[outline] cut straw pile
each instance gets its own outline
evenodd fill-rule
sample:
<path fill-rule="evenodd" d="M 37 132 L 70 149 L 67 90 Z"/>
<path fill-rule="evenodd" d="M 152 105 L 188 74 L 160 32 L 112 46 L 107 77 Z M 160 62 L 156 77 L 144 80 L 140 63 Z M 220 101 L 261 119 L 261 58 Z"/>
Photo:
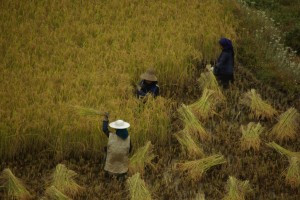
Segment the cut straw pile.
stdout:
<path fill-rule="evenodd" d="M 237 179 L 234 177 L 230 176 L 227 182 L 226 191 L 227 189 L 227 195 L 222 199 L 225 200 L 245 200 L 246 193 L 251 191 L 251 187 L 250 186 L 249 181 L 241 181 Z"/>
<path fill-rule="evenodd" d="M 94 108 L 89 108 L 78 106 L 74 106 L 75 111 L 80 115 L 85 116 L 103 116 L 104 114 L 105 113 L 98 110 L 92 109 Z"/>
<path fill-rule="evenodd" d="M 286 177 L 286 182 L 293 188 L 298 188 L 300 185 L 300 159 L 297 157 L 291 157 L 289 160 L 290 164 L 287 170 Z"/>
<path fill-rule="evenodd" d="M 248 127 L 241 126 L 242 136 L 241 140 L 241 144 L 242 150 L 248 150 L 252 148 L 255 150 L 259 150 L 261 141 L 260 140 L 260 135 L 263 131 L 264 129 L 261 125 L 260 123 L 254 124 L 256 123 L 251 122 L 246 126 Z"/>
<path fill-rule="evenodd" d="M 207 140 L 211 138 L 211 136 L 202 126 L 199 121 L 188 106 L 182 104 L 181 108 L 178 110 L 179 114 L 180 114 L 185 126 L 183 131 L 187 133 L 191 133 L 194 136 L 199 137 L 202 141 Z"/>
<path fill-rule="evenodd" d="M 216 105 L 224 100 L 224 96 L 220 96 L 216 91 L 204 88 L 201 98 L 197 101 L 189 106 L 196 114 L 200 119 L 206 119 L 215 114 L 215 109 Z"/>
<path fill-rule="evenodd" d="M 77 174 L 77 173 L 72 170 L 69 170 L 66 166 L 62 164 L 58 164 L 53 174 L 52 173 L 51 185 L 58 189 L 62 193 L 72 197 L 76 196 L 79 192 L 83 190 L 83 187 L 79 186 L 74 179 Z"/>
<path fill-rule="evenodd" d="M 259 94 L 257 94 L 255 89 L 251 89 L 250 91 L 246 92 L 243 96 L 240 101 L 240 103 L 249 107 L 251 111 L 257 119 L 262 118 L 271 118 L 278 113 L 277 112 L 270 104 L 269 104 L 262 100 Z"/>
<path fill-rule="evenodd" d="M 42 199 L 47 200 L 45 199 L 53 200 L 71 200 L 71 198 L 70 198 L 57 189 L 55 186 L 51 186 L 47 188 L 45 192 L 46 196 L 47 197 Z"/>
<path fill-rule="evenodd" d="M 132 175 L 133 174 L 138 172 L 143 175 L 144 174 L 145 166 L 148 165 L 152 167 L 154 167 L 152 163 L 152 160 L 156 157 L 153 153 L 153 146 L 150 141 L 148 141 L 145 146 L 142 147 L 138 149 L 134 155 L 130 158 L 129 165 L 129 171 Z"/>
<path fill-rule="evenodd" d="M 130 199 L 133 200 L 151 200 L 151 194 L 146 185 L 144 181 L 140 178 L 140 174 L 138 173 L 136 173 L 136 174 L 127 179 L 127 184 L 129 189 Z"/>
<path fill-rule="evenodd" d="M 32 199 L 32 197 L 31 195 L 24 185 L 21 180 L 14 176 L 14 175 L 10 169 L 8 168 L 7 168 L 3 170 L 1 175 L 1 179 L 3 179 L 4 183 L 4 187 L 6 190 L 7 194 L 10 199 L 16 199 L 25 200 Z"/>
<path fill-rule="evenodd" d="M 224 98 L 225 98 L 221 91 L 221 90 L 215 77 L 215 76 L 212 71 L 209 70 L 208 72 L 201 73 L 200 78 L 198 80 L 200 87 L 201 88 L 204 90 L 205 88 L 216 91 L 218 94 L 218 95 L 223 97 Z"/>
<path fill-rule="evenodd" d="M 195 181 L 200 180 L 204 173 L 212 167 L 218 165 L 225 163 L 227 163 L 226 162 L 225 158 L 221 155 L 219 154 L 215 154 L 217 155 L 210 156 L 202 159 L 191 161 L 187 161 L 183 163 L 177 163 L 177 167 L 179 171 L 183 171 L 181 172 L 187 171 L 188 175 L 189 175 L 190 179 Z"/>
<path fill-rule="evenodd" d="M 203 149 L 201 148 L 199 143 L 193 140 L 191 136 L 187 133 L 183 131 L 182 131 L 175 134 L 174 135 L 180 144 L 181 146 L 182 152 L 187 155 L 188 158 L 199 159 L 199 158 L 203 158 L 205 155 Z"/>
<path fill-rule="evenodd" d="M 291 108 L 279 116 L 279 120 L 272 130 L 271 133 L 273 135 L 280 141 L 287 139 L 295 139 L 296 137 L 297 131 L 299 130 L 300 122 L 300 115 L 296 109 L 295 108 Z"/>

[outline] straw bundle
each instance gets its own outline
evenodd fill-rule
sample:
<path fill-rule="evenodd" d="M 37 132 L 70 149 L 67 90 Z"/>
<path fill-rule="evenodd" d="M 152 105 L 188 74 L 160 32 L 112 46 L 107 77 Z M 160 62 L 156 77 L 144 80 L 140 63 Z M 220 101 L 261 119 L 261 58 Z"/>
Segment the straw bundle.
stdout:
<path fill-rule="evenodd" d="M 58 164 L 53 174 L 52 175 L 51 185 L 56 187 L 58 189 L 63 193 L 72 196 L 76 196 L 79 192 L 83 190 L 83 187 L 79 186 L 74 179 L 77 174 L 77 173 L 72 170 L 69 170 L 66 166 L 62 164 Z"/>
<path fill-rule="evenodd" d="M 75 109 L 78 114 L 84 116 L 103 116 L 104 114 L 105 113 L 98 110 L 96 110 L 92 108 L 88 108 L 79 106 L 74 106 Z"/>
<path fill-rule="evenodd" d="M 140 178 L 140 174 L 138 173 L 136 173 L 136 174 L 127 179 L 127 184 L 129 189 L 130 197 L 131 200 L 142 200 L 140 199 L 147 200 L 152 200 L 151 195 L 144 181 Z"/>
<path fill-rule="evenodd" d="M 197 181 L 195 180 L 200 180 L 203 174 L 212 167 L 218 165 L 225 163 L 227 163 L 226 162 L 225 158 L 221 155 L 219 154 L 215 154 L 217 155 L 210 156 L 202 159 L 191 161 L 187 161 L 183 163 L 177 163 L 177 166 L 178 170 L 183 171 L 187 171 L 190 178 L 192 180 Z"/>
<path fill-rule="evenodd" d="M 260 135 L 263 131 L 264 129 L 261 125 L 260 123 L 254 124 L 256 123 L 251 122 L 246 126 L 248 127 L 241 126 L 242 136 L 241 140 L 241 144 L 242 150 L 248 150 L 252 148 L 255 150 L 259 150 L 260 144 Z"/>
<path fill-rule="evenodd" d="M 243 96 L 240 101 L 240 103 L 249 107 L 252 113 L 257 119 L 262 118 L 270 118 L 277 114 L 277 111 L 269 104 L 262 100 L 259 94 L 257 94 L 255 89 L 251 89 L 250 91 L 246 92 Z"/>
<path fill-rule="evenodd" d="M 245 197 L 246 193 L 251 191 L 251 188 L 249 184 L 249 181 L 241 181 L 239 180 L 234 177 L 230 176 L 227 182 L 226 191 L 227 189 L 227 195 L 222 199 L 225 200 L 245 200 Z"/>
<path fill-rule="evenodd" d="M 70 198 L 57 189 L 55 186 L 50 186 L 52 187 L 47 188 L 45 192 L 47 198 L 43 198 L 45 199 L 58 200 L 71 200 L 71 198 Z"/>
<path fill-rule="evenodd" d="M 297 157 L 291 157 L 290 160 L 290 164 L 287 170 L 286 177 L 286 181 L 292 188 L 296 188 L 300 186 L 300 159 Z"/>
<path fill-rule="evenodd" d="M 8 197 L 12 199 L 25 200 L 32 199 L 32 197 L 31 195 L 24 185 L 21 180 L 14 176 L 14 175 L 9 168 L 7 168 L 2 171 L 1 177 L 4 181 L 4 187 L 6 188 Z"/>
<path fill-rule="evenodd" d="M 142 147 L 138 149 L 136 153 L 130 158 L 129 165 L 129 171 L 132 175 L 133 174 L 138 172 L 143 175 L 144 174 L 144 170 L 146 165 L 149 165 L 153 167 L 152 160 L 156 157 L 153 153 L 153 146 L 150 141 L 148 141 L 145 146 Z"/>
<path fill-rule="evenodd" d="M 279 120 L 275 126 L 273 128 L 271 132 L 271 134 L 275 136 L 276 138 L 277 139 L 281 141 L 287 139 L 294 139 L 296 138 L 297 130 L 299 129 L 300 123 L 300 115 L 295 108 L 291 108 L 279 116 Z"/>
<path fill-rule="evenodd" d="M 287 156 L 289 158 L 294 157 L 298 157 L 296 158 L 300 159 L 300 152 L 293 152 L 286 149 L 282 147 L 274 142 L 269 142 L 271 143 L 267 143 L 268 146 L 273 148 L 278 152 L 283 155 Z"/>
<path fill-rule="evenodd" d="M 196 200 L 205 200 L 205 195 L 202 193 L 197 193 L 195 199 Z"/>
<path fill-rule="evenodd" d="M 189 106 L 197 115 L 198 117 L 202 119 L 206 119 L 216 113 L 214 111 L 216 104 L 224 100 L 224 96 L 220 96 L 216 91 L 208 89 L 205 88 L 200 99 L 194 103 Z"/>
<path fill-rule="evenodd" d="M 182 104 L 181 108 L 178 111 L 181 116 L 182 120 L 183 120 L 185 125 L 184 132 L 190 133 L 195 136 L 200 138 L 203 141 L 211 138 L 211 136 L 202 126 L 189 107 L 183 104 Z"/>
<path fill-rule="evenodd" d="M 174 135 L 180 144 L 181 146 L 182 151 L 190 158 L 203 158 L 205 155 L 203 150 L 198 143 L 199 142 L 194 141 L 191 136 L 187 133 L 183 131 L 182 131 L 175 134 Z"/>
<path fill-rule="evenodd" d="M 216 91 L 220 96 L 224 96 L 223 95 L 216 79 L 215 76 L 212 71 L 208 71 L 208 72 L 201 73 L 200 78 L 198 80 L 200 87 L 200 88 L 205 89 L 205 88 Z"/>

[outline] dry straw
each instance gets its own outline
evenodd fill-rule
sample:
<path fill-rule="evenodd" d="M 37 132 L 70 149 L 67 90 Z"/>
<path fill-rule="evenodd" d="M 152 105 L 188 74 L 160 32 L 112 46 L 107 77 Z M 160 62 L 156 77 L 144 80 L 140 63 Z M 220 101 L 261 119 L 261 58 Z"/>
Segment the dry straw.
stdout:
<path fill-rule="evenodd" d="M 255 118 L 259 119 L 260 118 L 271 118 L 278 113 L 277 112 L 270 104 L 269 104 L 262 100 L 261 96 L 258 93 L 257 94 L 255 89 L 251 89 L 250 91 L 246 92 L 243 96 L 240 101 L 240 103 L 249 107 L 251 111 Z"/>
<path fill-rule="evenodd" d="M 246 193 L 251 191 L 252 190 L 251 188 L 248 180 L 246 181 L 241 181 L 237 179 L 234 177 L 230 176 L 227 182 L 226 191 L 227 189 L 227 195 L 222 199 L 225 200 L 245 200 Z"/>
<path fill-rule="evenodd" d="M 202 158 L 205 156 L 204 152 L 200 145 L 197 141 L 193 140 L 189 133 L 182 131 L 180 132 L 179 132 L 174 135 L 180 144 L 181 146 L 182 152 L 184 152 L 187 156 L 189 158 L 197 159 Z"/>
<path fill-rule="evenodd" d="M 152 161 L 155 157 L 155 156 L 153 153 L 153 146 L 150 141 L 148 141 L 145 146 L 142 147 L 138 149 L 134 155 L 130 158 L 129 165 L 129 171 L 132 175 L 133 174 L 138 172 L 143 175 L 144 174 L 145 166 L 148 165 L 154 168 L 154 164 L 153 166 Z"/>
<path fill-rule="evenodd" d="M 199 137 L 202 141 L 207 140 L 211 138 L 211 136 L 204 128 L 200 123 L 196 116 L 194 115 L 189 107 L 183 104 L 182 105 L 178 111 L 181 116 L 182 121 L 183 119 L 184 125 L 184 132 L 190 133 L 194 136 Z"/>
<path fill-rule="evenodd" d="M 51 200 L 71 200 L 71 198 L 70 198 L 63 193 L 54 186 L 51 186 L 47 188 L 45 192 L 46 197 L 42 199 L 46 200 L 48 199 Z"/>
<path fill-rule="evenodd" d="M 256 123 L 251 122 L 246 126 L 248 127 L 241 126 L 242 135 L 241 142 L 241 146 L 242 150 L 248 150 L 252 148 L 255 150 L 259 150 L 261 141 L 260 138 L 260 136 L 264 130 L 260 123 L 254 124 Z"/>
<path fill-rule="evenodd" d="M 66 166 L 62 164 L 58 164 L 53 174 L 52 175 L 51 185 L 54 186 L 61 191 L 61 192 L 70 196 L 76 196 L 79 192 L 83 190 L 83 187 L 79 186 L 74 179 L 77 175 L 77 173 L 72 170 L 69 170 Z"/>
<path fill-rule="evenodd" d="M 179 171 L 185 172 L 186 171 L 191 180 L 195 181 L 200 180 L 204 173 L 212 167 L 218 165 L 225 163 L 227 163 L 226 162 L 225 158 L 221 155 L 220 154 L 216 154 L 202 159 L 191 161 L 187 161 L 183 163 L 177 163 L 177 167 Z"/>
<path fill-rule="evenodd" d="M 299 157 L 291 157 L 289 160 L 290 164 L 287 170 L 286 174 L 286 178 L 285 178 L 287 183 L 293 188 L 298 188 L 300 185 L 300 161 Z"/>
<path fill-rule="evenodd" d="M 201 73 L 200 78 L 198 80 L 200 87 L 201 88 L 204 90 L 206 88 L 217 92 L 219 97 L 222 97 L 220 98 L 225 99 L 224 95 L 223 95 L 213 72 L 209 70 L 208 72 Z"/>
<path fill-rule="evenodd" d="M 287 156 L 289 158 L 294 157 L 298 157 L 296 158 L 300 159 L 300 152 L 293 152 L 286 149 L 282 147 L 276 143 L 275 142 L 274 142 L 267 143 L 268 146 L 273 148 L 278 152 L 283 155 Z"/>
<path fill-rule="evenodd" d="M 194 199 L 195 200 L 205 200 L 205 195 L 202 193 L 197 193 Z"/>
<path fill-rule="evenodd" d="M 189 106 L 196 114 L 200 119 L 206 119 L 211 116 L 215 114 L 215 109 L 216 105 L 224 100 L 224 96 L 220 96 L 220 94 L 214 90 L 212 90 L 205 88 L 203 91 L 201 98 L 197 101 Z"/>
<path fill-rule="evenodd" d="M 31 195 L 24 185 L 21 180 L 16 177 L 9 168 L 7 168 L 3 170 L 1 175 L 1 179 L 3 179 L 4 183 L 4 188 L 6 189 L 8 197 L 12 199 L 25 200 L 33 199 Z"/>
<path fill-rule="evenodd" d="M 151 200 L 151 194 L 146 185 L 144 181 L 140 178 L 140 174 L 138 173 L 137 173 L 129 178 L 128 177 L 127 184 L 129 189 L 130 199 L 133 200 L 142 200 L 140 199 L 147 200 Z"/>
<path fill-rule="evenodd" d="M 271 132 L 271 134 L 275 136 L 279 141 L 282 141 L 286 139 L 295 139 L 297 134 L 298 129 L 299 131 L 300 121 L 300 115 L 296 109 L 294 108 L 290 108 L 285 112 L 280 115 L 277 123 L 273 128 Z"/>

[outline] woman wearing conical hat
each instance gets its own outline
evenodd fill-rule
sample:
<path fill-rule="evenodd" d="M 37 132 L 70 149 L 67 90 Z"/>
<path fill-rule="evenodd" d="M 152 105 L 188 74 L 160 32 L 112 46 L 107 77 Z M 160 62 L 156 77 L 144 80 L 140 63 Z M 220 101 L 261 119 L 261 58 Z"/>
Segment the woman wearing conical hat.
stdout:
<path fill-rule="evenodd" d="M 132 148 L 130 137 L 127 128 L 129 128 L 130 124 L 122 120 L 117 120 L 113 122 L 109 123 L 108 117 L 109 117 L 107 112 L 104 116 L 102 129 L 105 134 L 108 138 L 108 142 L 106 151 L 107 151 L 105 164 L 104 168 L 105 172 L 105 176 L 108 178 L 112 176 L 116 176 L 119 180 L 119 178 L 123 179 L 126 175 L 128 170 L 129 160 L 129 154 Z M 116 130 L 116 132 L 109 132 L 108 126 Z"/>
<path fill-rule="evenodd" d="M 137 94 L 138 98 L 142 98 L 149 94 L 153 95 L 153 97 L 155 97 L 159 95 L 159 86 L 156 84 L 158 83 L 157 78 L 153 69 L 149 69 L 139 77 L 143 80 L 139 83 L 137 90 Z"/>

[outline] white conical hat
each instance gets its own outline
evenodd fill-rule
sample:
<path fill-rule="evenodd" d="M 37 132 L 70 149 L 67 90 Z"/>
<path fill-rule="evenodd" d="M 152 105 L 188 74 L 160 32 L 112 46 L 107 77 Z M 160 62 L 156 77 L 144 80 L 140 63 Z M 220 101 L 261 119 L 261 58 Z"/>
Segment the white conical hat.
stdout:
<path fill-rule="evenodd" d="M 125 129 L 131 126 L 130 125 L 130 124 L 122 120 L 117 120 L 115 121 L 110 123 L 109 125 L 111 128 L 118 129 Z"/>

